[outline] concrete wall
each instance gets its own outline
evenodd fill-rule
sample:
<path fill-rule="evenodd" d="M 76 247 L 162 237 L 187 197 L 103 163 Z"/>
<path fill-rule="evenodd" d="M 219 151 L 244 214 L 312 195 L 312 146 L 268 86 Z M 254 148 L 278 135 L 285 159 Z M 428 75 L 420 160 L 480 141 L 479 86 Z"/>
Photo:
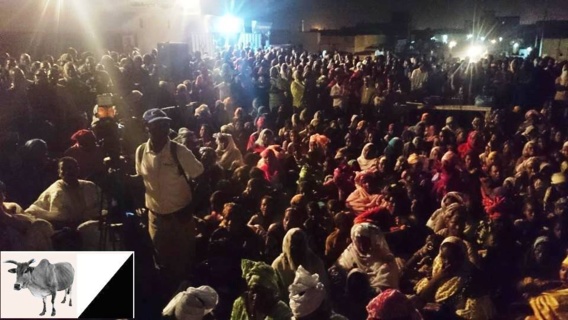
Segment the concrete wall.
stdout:
<path fill-rule="evenodd" d="M 542 52 L 543 55 L 547 55 L 557 60 L 568 60 L 568 37 L 563 39 L 544 39 L 543 43 Z"/>
<path fill-rule="evenodd" d="M 333 51 L 336 50 L 338 51 L 353 52 L 355 51 L 355 36 L 328 35 L 322 35 L 320 39 L 320 48 L 323 50 Z"/>
<path fill-rule="evenodd" d="M 373 48 L 384 46 L 387 40 L 385 35 L 360 35 L 355 37 L 354 42 L 355 40 L 355 49 L 354 47 L 355 52 L 359 52 L 364 51 L 369 47 L 375 47 Z"/>
<path fill-rule="evenodd" d="M 273 30 L 270 35 L 270 43 L 273 45 L 282 45 L 286 44 L 296 46 L 302 46 L 306 50 L 310 52 L 315 52 L 320 50 L 320 36 L 319 32 L 305 32 L 282 30 Z"/>

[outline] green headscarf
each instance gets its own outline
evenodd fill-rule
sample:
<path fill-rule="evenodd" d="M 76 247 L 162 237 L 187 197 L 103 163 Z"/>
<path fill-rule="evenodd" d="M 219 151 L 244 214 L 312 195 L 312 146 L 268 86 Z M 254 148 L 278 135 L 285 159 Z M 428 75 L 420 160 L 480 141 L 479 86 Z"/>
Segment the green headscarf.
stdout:
<path fill-rule="evenodd" d="M 246 282 L 248 287 L 251 288 L 256 285 L 258 285 L 268 289 L 275 294 L 278 294 L 279 287 L 278 286 L 278 279 L 274 269 L 270 266 L 263 262 L 257 262 L 245 259 L 244 258 L 241 262 L 242 275 Z"/>

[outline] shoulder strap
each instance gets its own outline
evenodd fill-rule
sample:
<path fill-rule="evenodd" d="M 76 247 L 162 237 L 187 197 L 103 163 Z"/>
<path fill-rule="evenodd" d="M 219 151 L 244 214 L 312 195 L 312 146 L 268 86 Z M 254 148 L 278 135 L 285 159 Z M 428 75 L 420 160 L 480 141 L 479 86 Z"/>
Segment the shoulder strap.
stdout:
<path fill-rule="evenodd" d="M 147 144 L 146 142 L 142 144 L 141 144 L 137 151 L 136 158 L 138 163 L 141 164 L 142 162 L 144 149 L 145 151 Z"/>
<path fill-rule="evenodd" d="M 191 182 L 185 173 L 185 172 L 180 162 L 177 154 L 178 148 L 178 143 L 174 142 L 175 141 L 170 141 L 170 150 L 172 157 L 178 168 L 179 174 L 182 175 L 188 184 L 191 185 Z"/>

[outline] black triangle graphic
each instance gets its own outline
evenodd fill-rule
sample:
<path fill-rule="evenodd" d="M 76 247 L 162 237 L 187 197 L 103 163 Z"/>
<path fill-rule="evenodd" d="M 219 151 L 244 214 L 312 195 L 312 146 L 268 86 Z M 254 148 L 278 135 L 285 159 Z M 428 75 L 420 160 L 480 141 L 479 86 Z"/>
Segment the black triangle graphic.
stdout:
<path fill-rule="evenodd" d="M 133 291 L 134 287 L 133 278 L 133 255 L 131 255 L 83 312 L 79 318 L 133 318 Z"/>

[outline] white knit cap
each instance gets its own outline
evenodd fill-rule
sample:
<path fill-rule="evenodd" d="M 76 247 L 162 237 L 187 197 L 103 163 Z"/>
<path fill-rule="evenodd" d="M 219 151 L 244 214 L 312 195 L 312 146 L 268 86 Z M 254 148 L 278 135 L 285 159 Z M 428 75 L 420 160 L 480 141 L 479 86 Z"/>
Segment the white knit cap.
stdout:
<path fill-rule="evenodd" d="M 325 298 L 326 294 L 324 286 L 319 280 L 319 274 L 311 274 L 301 266 L 299 266 L 296 272 L 295 280 L 289 287 L 289 291 L 290 307 L 295 318 L 308 316 L 317 310 L 321 305 Z"/>
<path fill-rule="evenodd" d="M 162 315 L 165 316 L 173 316 L 178 320 L 202 320 L 204 316 L 212 311 L 218 302 L 218 294 L 214 289 L 208 286 L 202 286 L 197 288 L 190 287 L 185 291 L 178 293 L 168 304 L 163 310 Z"/>

